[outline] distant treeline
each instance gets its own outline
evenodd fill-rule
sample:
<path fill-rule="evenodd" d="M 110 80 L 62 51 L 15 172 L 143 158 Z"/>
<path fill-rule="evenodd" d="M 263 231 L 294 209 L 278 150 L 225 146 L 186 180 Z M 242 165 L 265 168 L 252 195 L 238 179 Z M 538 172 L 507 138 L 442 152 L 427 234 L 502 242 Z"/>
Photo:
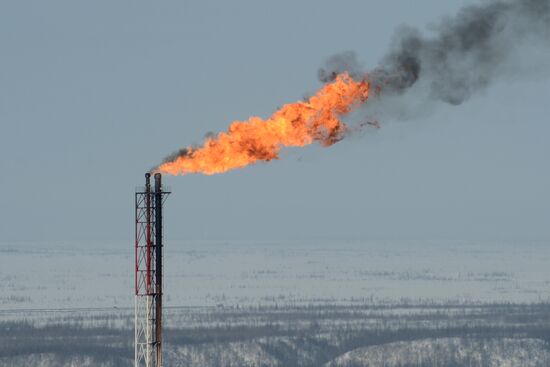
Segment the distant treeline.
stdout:
<path fill-rule="evenodd" d="M 389 343 L 444 339 L 453 340 L 457 338 L 476 341 L 514 339 L 534 339 L 550 346 L 550 303 L 520 305 L 508 304 L 474 305 L 446 304 L 403 304 L 390 307 L 354 306 L 270 307 L 263 308 L 173 309 L 167 313 L 164 335 L 167 366 L 254 366 L 317 367 L 329 363 L 333 366 L 345 366 L 334 360 L 350 351 L 373 346 L 382 346 Z M 64 318 L 59 315 L 24 321 L 0 321 L 0 366 L 33 365 L 41 358 L 51 358 L 50 365 L 68 365 L 77 358 L 86 358 L 90 366 L 133 366 L 133 331 L 128 325 L 130 316 L 126 310 L 118 314 L 111 312 L 103 317 L 69 314 Z M 461 361 L 449 355 L 446 364 L 440 364 L 446 359 L 444 355 L 434 359 L 427 357 L 411 366 L 433 367 L 435 363 L 445 367 Z M 349 361 L 348 367 L 360 366 L 357 361 Z"/>

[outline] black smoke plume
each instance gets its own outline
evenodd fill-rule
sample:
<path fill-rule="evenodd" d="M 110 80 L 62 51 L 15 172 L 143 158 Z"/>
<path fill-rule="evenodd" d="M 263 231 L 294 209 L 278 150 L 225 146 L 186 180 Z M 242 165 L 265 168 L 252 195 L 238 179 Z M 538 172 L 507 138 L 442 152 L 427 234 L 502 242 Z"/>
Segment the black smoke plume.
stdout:
<path fill-rule="evenodd" d="M 483 89 L 500 76 L 521 73 L 522 47 L 527 44 L 536 45 L 540 48 L 550 48 L 550 0 L 494 0 L 462 8 L 455 16 L 443 19 L 434 29 L 435 34 L 428 37 L 416 29 L 404 26 L 396 32 L 393 46 L 388 53 L 381 61 L 379 67 L 371 71 L 364 70 L 352 51 L 332 56 L 318 72 L 319 79 L 324 82 L 329 82 L 339 73 L 346 71 L 354 78 L 367 78 L 374 87 L 380 87 L 380 93 L 395 94 L 402 94 L 410 87 L 421 81 L 427 89 L 429 98 L 444 101 L 455 105 L 464 102 L 473 94 Z"/>

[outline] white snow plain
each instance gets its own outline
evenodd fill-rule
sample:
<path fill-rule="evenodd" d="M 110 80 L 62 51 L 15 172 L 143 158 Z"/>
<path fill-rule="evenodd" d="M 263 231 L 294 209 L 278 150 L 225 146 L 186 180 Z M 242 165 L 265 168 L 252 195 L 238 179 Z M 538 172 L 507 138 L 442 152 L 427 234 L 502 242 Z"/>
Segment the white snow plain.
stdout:
<path fill-rule="evenodd" d="M 394 241 L 207 241 L 166 241 L 164 249 L 165 265 L 165 305 L 170 306 L 224 306 L 330 304 L 362 302 L 421 300 L 464 302 L 546 302 L 550 300 L 550 245 L 542 242 Z M 0 242 L 0 310 L 87 308 L 133 308 L 134 274 L 134 248 L 131 242 L 104 241 L 100 242 Z"/>

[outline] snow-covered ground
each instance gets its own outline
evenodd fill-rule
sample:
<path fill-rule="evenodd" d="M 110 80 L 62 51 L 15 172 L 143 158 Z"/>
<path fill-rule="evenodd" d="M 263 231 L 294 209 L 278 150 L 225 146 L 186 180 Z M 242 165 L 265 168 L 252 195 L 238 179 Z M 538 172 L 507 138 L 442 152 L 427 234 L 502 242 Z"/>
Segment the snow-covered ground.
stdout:
<path fill-rule="evenodd" d="M 166 366 L 227 367 L 399 367 L 403 366 L 418 367 L 546 367 L 550 365 L 550 304 L 523 304 L 458 305 L 449 303 L 416 305 L 326 305 L 295 307 L 276 307 L 224 308 L 212 307 L 167 309 L 164 318 L 164 356 Z M 56 367 L 93 366 L 131 367 L 133 360 L 133 318 L 131 310 L 96 310 L 70 311 L 27 311 L 19 313 L 19 321 L 0 321 L 0 366 Z"/>
<path fill-rule="evenodd" d="M 474 340 L 455 338 L 445 338 L 436 340 L 427 339 L 419 341 L 390 343 L 386 345 L 369 347 L 347 353 L 325 364 L 326 367 L 400 367 L 404 366 L 419 367 L 431 366 L 466 367 L 547 367 L 550 362 L 550 353 L 546 344 L 540 340 L 526 339 Z M 234 342 L 216 346 L 194 346 L 178 348 L 170 346 L 165 350 L 165 364 L 170 366 L 233 367 L 286 367 L 283 363 L 265 350 L 265 343 L 251 342 Z M 0 366 L 53 367 L 118 367 L 133 366 L 130 359 L 116 359 L 73 356 L 63 357 L 54 354 L 38 353 L 31 355 L 25 355 L 8 358 L 0 358 Z M 290 341 L 286 341 L 290 348 L 294 347 Z"/>
<path fill-rule="evenodd" d="M 167 241 L 165 248 L 165 292 L 167 306 L 200 306 L 330 304 L 428 299 L 467 302 L 526 302 L 550 300 L 550 246 L 546 243 L 518 242 L 372 241 L 336 241 L 320 240 L 275 242 L 261 241 Z M 133 243 L 117 242 L 55 242 L 15 243 L 0 243 L 0 311 L 31 308 L 87 308 L 91 307 L 122 308 L 133 306 Z"/>
<path fill-rule="evenodd" d="M 325 365 L 329 367 L 349 366 L 382 367 L 419 366 L 425 365 L 434 366 L 440 365 L 451 366 L 524 367 L 539 367 L 547 366 L 550 361 L 550 351 L 546 343 L 537 339 L 494 339 L 476 340 L 457 338 L 442 338 L 438 339 L 426 339 L 409 342 L 397 342 L 376 346 L 361 348 L 348 352 Z"/>

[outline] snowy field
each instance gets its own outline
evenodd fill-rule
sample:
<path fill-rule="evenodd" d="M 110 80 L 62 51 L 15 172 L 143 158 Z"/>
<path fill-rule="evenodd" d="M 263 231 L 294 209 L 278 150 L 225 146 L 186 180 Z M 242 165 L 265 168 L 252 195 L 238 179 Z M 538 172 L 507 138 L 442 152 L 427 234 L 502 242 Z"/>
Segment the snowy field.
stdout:
<path fill-rule="evenodd" d="M 167 366 L 226 367 L 315 367 L 394 366 L 433 367 L 438 366 L 505 367 L 520 366 L 547 367 L 550 363 L 550 273 L 547 266 L 550 260 L 550 246 L 545 243 L 403 242 L 310 241 L 292 242 L 242 242 L 170 241 L 165 245 L 165 360 Z M 125 367 L 133 365 L 133 248 L 131 243 L 116 242 L 86 243 L 2 243 L 0 247 L 0 366 L 52 367 L 79 366 Z"/>
<path fill-rule="evenodd" d="M 545 302 L 550 300 L 550 246 L 546 243 L 517 242 L 483 243 L 469 242 L 349 241 L 245 242 L 167 241 L 165 248 L 165 290 L 167 306 L 219 306 L 340 304 L 428 300 L 462 302 Z M 83 243 L 23 243 L 0 243 L 0 311 L 17 309 L 112 308 L 133 307 L 133 249 L 131 243 L 117 242 Z"/>

